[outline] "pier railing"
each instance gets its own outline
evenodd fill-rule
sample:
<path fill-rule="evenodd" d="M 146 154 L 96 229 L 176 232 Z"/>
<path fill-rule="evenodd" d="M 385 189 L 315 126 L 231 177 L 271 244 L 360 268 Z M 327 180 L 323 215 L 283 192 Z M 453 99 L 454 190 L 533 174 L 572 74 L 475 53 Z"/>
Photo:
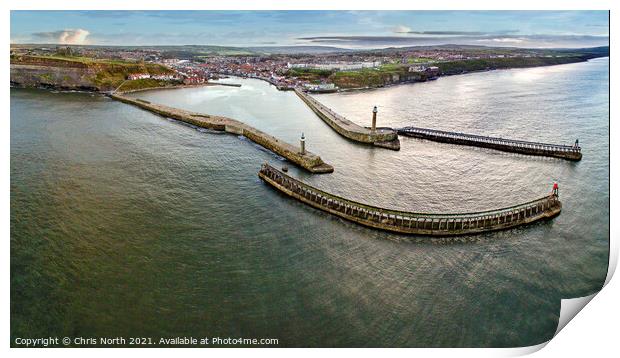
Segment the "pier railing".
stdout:
<path fill-rule="evenodd" d="M 542 143 L 492 137 L 470 134 L 429 129 L 413 127 L 405 127 L 398 130 L 400 131 L 430 135 L 439 135 L 455 139 L 464 139 L 473 140 L 490 143 L 495 143 L 505 145 L 510 145 L 520 147 L 545 150 L 553 151 L 574 152 L 580 152 L 582 147 L 574 146 Z"/>
<path fill-rule="evenodd" d="M 581 160 L 581 147 L 577 145 L 568 145 L 552 144 L 519 140 L 501 138 L 470 134 L 414 127 L 409 126 L 398 129 L 399 134 L 437 141 L 492 148 L 507 151 L 527 154 L 553 156 L 568 159 L 577 160 Z"/>
<path fill-rule="evenodd" d="M 553 193 L 547 196 L 521 204 L 499 209 L 475 212 L 447 214 L 419 213 L 387 209 L 361 203 L 334 195 L 313 187 L 287 175 L 265 163 L 260 169 L 259 176 L 266 181 L 281 191 L 312 206 L 358 223 L 364 225 L 396 232 L 416 234 L 439 235 L 455 235 L 495 230 L 519 225 L 560 214 L 561 204 L 557 195 Z"/>

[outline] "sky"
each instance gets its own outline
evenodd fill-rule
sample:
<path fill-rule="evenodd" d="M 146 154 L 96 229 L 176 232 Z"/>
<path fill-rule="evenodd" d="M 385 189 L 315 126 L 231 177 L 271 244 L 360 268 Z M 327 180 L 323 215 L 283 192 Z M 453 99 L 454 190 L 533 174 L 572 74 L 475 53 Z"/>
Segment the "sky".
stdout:
<path fill-rule="evenodd" d="M 376 48 L 424 45 L 459 44 L 539 48 L 544 47 L 588 47 L 609 45 L 609 23 L 607 11 L 333 11 L 262 11 L 11 11 L 11 43 L 79 44 L 136 46 L 161 45 L 275 46 L 305 45 L 350 48 Z"/>

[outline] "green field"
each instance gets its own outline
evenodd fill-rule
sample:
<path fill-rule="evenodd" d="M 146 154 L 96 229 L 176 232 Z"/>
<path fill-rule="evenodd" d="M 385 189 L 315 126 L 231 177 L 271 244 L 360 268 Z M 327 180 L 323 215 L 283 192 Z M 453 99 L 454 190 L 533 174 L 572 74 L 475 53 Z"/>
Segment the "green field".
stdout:
<path fill-rule="evenodd" d="M 339 88 L 352 88 L 375 87 L 384 85 L 389 82 L 394 75 L 402 76 L 408 74 L 408 66 L 396 63 L 391 63 L 389 64 L 384 64 L 376 68 L 369 68 L 353 71 L 342 71 L 334 73 L 330 78 Z"/>
<path fill-rule="evenodd" d="M 555 57 L 525 57 L 503 58 L 495 58 L 442 62 L 436 63 L 442 74 L 456 74 L 466 72 L 488 70 L 496 69 L 517 68 L 543 66 L 578 62 L 586 60 L 582 57 L 578 56 L 559 56 Z"/>
<path fill-rule="evenodd" d="M 178 81 L 171 81 L 151 79 L 140 79 L 136 80 L 128 80 L 124 82 L 118 87 L 117 91 L 123 92 L 124 91 L 133 91 L 151 88 L 170 87 L 181 83 Z"/>
<path fill-rule="evenodd" d="M 288 70 L 287 76 L 296 77 L 299 79 L 306 80 L 315 83 L 317 83 L 329 77 L 334 71 L 329 70 L 325 70 L 308 68 L 292 68 Z"/>

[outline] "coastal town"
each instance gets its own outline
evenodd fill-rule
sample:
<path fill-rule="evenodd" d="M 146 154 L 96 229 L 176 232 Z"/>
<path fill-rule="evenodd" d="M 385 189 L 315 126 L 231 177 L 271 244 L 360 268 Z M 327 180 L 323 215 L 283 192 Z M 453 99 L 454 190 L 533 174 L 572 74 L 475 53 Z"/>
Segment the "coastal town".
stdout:
<path fill-rule="evenodd" d="M 11 45 L 12 64 L 24 58 L 47 58 L 79 61 L 83 59 L 95 61 L 118 61 L 125 63 L 161 65 L 170 70 L 165 73 L 151 73 L 147 71 L 132 71 L 124 76 L 124 81 L 152 80 L 170 82 L 170 84 L 197 85 L 228 76 L 237 76 L 265 80 L 282 90 L 301 88 L 311 92 L 331 92 L 348 89 L 379 87 L 400 83 L 433 80 L 439 76 L 500 68 L 525 67 L 583 61 L 599 54 L 559 51 L 540 49 L 528 49 L 450 46 L 395 48 L 379 50 L 330 50 L 326 52 L 304 53 L 304 49 L 288 49 L 282 53 L 252 50 L 242 51 L 204 49 L 192 47 L 111 47 L 44 45 Z"/>

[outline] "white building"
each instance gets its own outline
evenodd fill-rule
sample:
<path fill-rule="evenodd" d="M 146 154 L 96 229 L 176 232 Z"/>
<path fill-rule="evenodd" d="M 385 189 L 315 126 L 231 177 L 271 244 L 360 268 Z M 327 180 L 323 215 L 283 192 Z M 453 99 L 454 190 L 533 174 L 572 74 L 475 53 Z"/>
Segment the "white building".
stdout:
<path fill-rule="evenodd" d="M 355 63 L 347 62 L 327 63 L 319 64 L 307 64 L 303 63 L 295 64 L 287 63 L 287 68 L 304 68 L 324 70 L 332 70 L 347 71 L 358 70 L 366 68 L 373 68 L 377 67 L 381 65 L 381 61 L 374 61 L 372 62 L 359 62 Z"/>

